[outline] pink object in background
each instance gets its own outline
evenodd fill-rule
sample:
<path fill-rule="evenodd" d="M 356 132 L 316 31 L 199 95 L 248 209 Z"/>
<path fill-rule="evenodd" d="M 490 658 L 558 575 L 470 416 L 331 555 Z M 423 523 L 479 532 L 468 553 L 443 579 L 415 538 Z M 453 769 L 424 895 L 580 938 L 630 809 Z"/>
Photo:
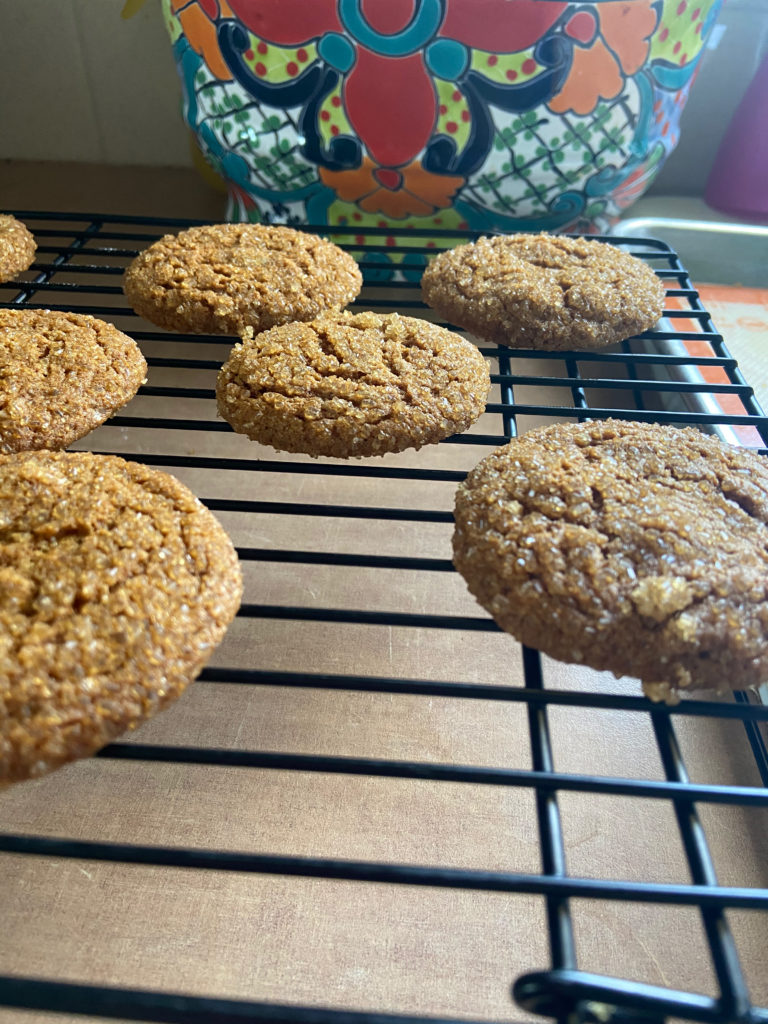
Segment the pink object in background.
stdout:
<path fill-rule="evenodd" d="M 767 53 L 743 98 L 723 139 L 708 180 L 705 196 L 707 201 L 712 207 L 743 218 L 768 222 L 768 55 Z"/>

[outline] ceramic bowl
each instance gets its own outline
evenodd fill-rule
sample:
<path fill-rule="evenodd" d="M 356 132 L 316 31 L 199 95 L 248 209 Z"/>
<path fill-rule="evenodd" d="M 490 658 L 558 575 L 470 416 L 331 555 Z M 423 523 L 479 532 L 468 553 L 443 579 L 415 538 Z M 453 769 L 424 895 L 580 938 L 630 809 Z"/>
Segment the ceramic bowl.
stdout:
<path fill-rule="evenodd" d="M 228 219 L 347 226 L 362 245 L 370 228 L 392 228 L 385 240 L 396 246 L 398 228 L 603 232 L 647 188 L 677 142 L 680 115 L 722 0 L 224 0 L 162 0 L 184 92 L 184 116 L 206 159 L 228 184 Z"/>

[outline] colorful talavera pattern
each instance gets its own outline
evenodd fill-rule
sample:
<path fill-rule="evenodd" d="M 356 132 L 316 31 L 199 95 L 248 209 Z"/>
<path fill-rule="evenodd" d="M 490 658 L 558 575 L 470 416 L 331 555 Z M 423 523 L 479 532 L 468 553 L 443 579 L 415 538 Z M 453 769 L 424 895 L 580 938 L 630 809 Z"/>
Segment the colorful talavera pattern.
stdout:
<path fill-rule="evenodd" d="M 362 245 L 369 227 L 392 228 L 384 242 L 395 246 L 399 228 L 440 229 L 602 231 L 646 189 L 677 141 L 679 119 L 707 36 L 723 0 L 212 0 L 162 0 L 184 90 L 184 115 L 207 159 L 229 184 L 229 219 L 343 225 Z"/>

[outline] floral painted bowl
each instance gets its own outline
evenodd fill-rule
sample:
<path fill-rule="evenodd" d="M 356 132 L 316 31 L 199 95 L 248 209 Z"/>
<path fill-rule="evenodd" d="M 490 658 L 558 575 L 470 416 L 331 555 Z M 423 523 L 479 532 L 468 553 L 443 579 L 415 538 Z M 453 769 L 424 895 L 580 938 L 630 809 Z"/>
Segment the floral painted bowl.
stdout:
<path fill-rule="evenodd" d="M 228 219 L 346 226 L 362 245 L 368 228 L 515 230 L 603 232 L 648 186 L 677 142 L 679 120 L 707 37 L 723 0 L 231 0 L 162 0 L 184 92 L 184 115 L 206 159 L 228 183 Z"/>

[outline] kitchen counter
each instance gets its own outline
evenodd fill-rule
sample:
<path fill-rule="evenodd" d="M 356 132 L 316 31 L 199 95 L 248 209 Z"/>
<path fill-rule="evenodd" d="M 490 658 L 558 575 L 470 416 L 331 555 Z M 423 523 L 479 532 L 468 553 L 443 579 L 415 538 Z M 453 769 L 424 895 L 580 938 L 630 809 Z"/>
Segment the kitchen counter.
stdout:
<path fill-rule="evenodd" d="M 225 196 L 203 180 L 195 170 L 179 168 L 132 167 L 71 163 L 0 160 L 0 209 L 56 210 L 70 212 L 116 213 L 134 216 L 157 216 L 195 218 L 217 222 L 223 218 Z"/>

